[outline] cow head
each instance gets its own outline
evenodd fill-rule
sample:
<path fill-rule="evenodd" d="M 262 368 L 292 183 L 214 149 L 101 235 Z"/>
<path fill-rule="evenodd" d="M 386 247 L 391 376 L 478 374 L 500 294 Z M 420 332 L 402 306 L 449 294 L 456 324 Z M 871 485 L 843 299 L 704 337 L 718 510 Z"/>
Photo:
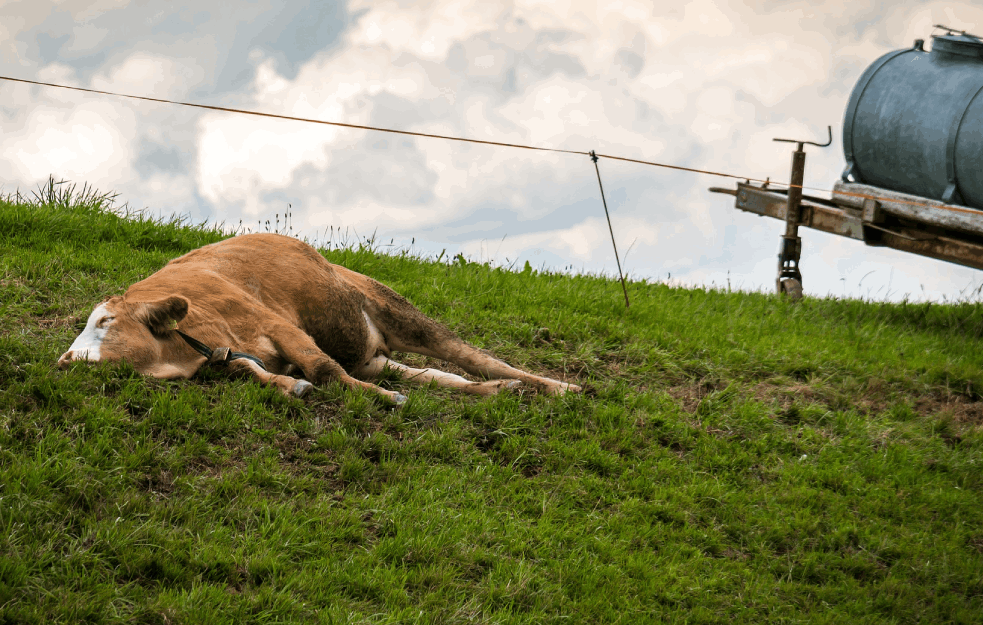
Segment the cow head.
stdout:
<path fill-rule="evenodd" d="M 178 322 L 188 314 L 189 301 L 182 296 L 170 296 L 155 301 L 143 302 L 131 302 L 122 297 L 113 297 L 99 304 L 90 315 L 84 329 L 58 361 L 59 368 L 66 369 L 73 361 L 108 362 L 128 361 L 138 372 L 157 377 L 187 377 L 183 375 L 175 375 L 173 358 L 169 358 L 175 350 L 175 341 L 180 342 L 177 334 L 172 331 Z"/>

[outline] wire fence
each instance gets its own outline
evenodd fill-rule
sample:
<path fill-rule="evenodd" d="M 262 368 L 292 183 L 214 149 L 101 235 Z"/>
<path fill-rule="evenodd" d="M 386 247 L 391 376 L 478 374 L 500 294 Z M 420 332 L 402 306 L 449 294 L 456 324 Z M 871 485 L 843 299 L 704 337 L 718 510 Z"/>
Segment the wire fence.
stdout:
<path fill-rule="evenodd" d="M 323 120 L 229 107 L 211 105 L 115 92 L 4 76 L 0 76 L 1 80 L 33 85 L 149 102 L 174 105 L 207 110 L 337 127 L 389 133 L 416 137 L 537 151 L 587 156 L 591 156 L 594 152 L 547 147 L 420 132 L 351 123 Z M 733 179 L 790 186 L 789 185 L 767 180 L 721 172 L 600 153 L 595 153 L 598 157 L 608 159 Z M 801 188 L 819 191 L 825 190 L 811 187 Z"/>
<path fill-rule="evenodd" d="M 417 137 L 536 151 L 578 155 L 591 157 L 595 151 L 573 150 L 438 134 L 318 119 L 189 102 L 73 86 L 0 75 L 0 80 L 44 87 L 56 88 L 106 96 L 187 107 L 199 109 L 345 128 L 389 133 Z M 833 194 L 833 189 L 800 185 L 705 169 L 688 167 L 674 164 L 596 152 L 597 157 L 673 170 L 714 176 L 747 182 L 766 183 L 770 185 Z M 980 215 L 980 211 L 949 205 L 911 201 L 911 205 L 976 215 Z M 836 193 L 841 196 L 882 201 L 891 199 L 880 196 L 840 190 Z"/>
<path fill-rule="evenodd" d="M 0 75 L 0 80 L 50 88 L 55 88 L 105 96 L 186 107 L 205 110 L 351 129 L 388 133 L 414 137 L 535 151 L 587 156 L 593 160 L 596 170 L 598 158 L 645 165 L 672 170 L 708 175 L 742 181 L 760 183 L 764 186 L 777 186 L 789 189 L 799 189 L 834 194 L 833 190 L 751 177 L 723 172 L 590 151 L 573 150 L 421 132 L 359 124 L 324 120 L 259 111 L 181 101 L 155 97 L 130 94 L 12 77 Z M 981 211 L 946 204 L 912 201 L 906 201 L 909 205 L 981 216 Z M 845 191 L 841 189 L 836 191 L 836 195 L 864 200 L 882 201 L 893 199 L 875 195 Z M 598 181 L 606 215 L 610 229 L 610 221 L 599 170 L 597 170 Z M 613 228 L 611 236 L 622 284 L 624 280 L 614 239 Z M 625 296 L 627 307 L 628 301 L 626 289 Z"/>

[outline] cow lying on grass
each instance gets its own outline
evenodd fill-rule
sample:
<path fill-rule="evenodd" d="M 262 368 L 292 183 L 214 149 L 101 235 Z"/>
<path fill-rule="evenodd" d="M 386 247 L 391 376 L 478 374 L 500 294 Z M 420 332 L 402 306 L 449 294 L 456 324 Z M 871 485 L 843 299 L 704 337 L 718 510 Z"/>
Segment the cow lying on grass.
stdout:
<path fill-rule="evenodd" d="M 248 374 L 263 383 L 273 384 L 285 394 L 302 397 L 313 387 L 336 379 L 349 386 L 367 388 L 399 404 L 407 398 L 367 382 L 388 367 L 407 381 L 428 382 L 487 396 L 524 382 L 551 394 L 581 391 L 580 387 L 521 371 L 467 344 L 442 325 L 425 316 L 400 295 L 375 280 L 328 262 L 311 246 L 289 237 L 271 234 L 251 234 L 208 245 L 173 260 L 155 274 L 131 286 L 124 295 L 101 302 L 90 315 L 85 328 L 57 363 L 63 369 L 75 361 L 126 361 L 143 374 L 165 379 L 189 378 L 207 362 L 224 361 L 233 373 Z M 391 351 L 413 352 L 455 363 L 471 374 L 488 380 L 476 382 L 436 369 L 415 369 L 390 360 Z M 306 380 L 289 377 L 298 368 Z"/>

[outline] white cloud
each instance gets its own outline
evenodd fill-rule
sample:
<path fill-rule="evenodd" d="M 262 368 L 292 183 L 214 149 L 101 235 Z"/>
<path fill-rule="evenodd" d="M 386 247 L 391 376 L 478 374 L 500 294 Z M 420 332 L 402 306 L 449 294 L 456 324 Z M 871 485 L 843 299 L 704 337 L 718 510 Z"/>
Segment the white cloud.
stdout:
<path fill-rule="evenodd" d="M 144 144 L 153 144 L 172 151 L 184 134 L 161 122 L 159 105 L 134 106 L 125 100 L 107 98 L 60 89 L 34 87 L 21 84 L 2 84 L 8 114 L 0 116 L 0 145 L 6 158 L 0 160 L 0 178 L 6 182 L 5 191 L 13 187 L 26 191 L 54 175 L 55 179 L 88 184 L 99 190 L 118 193 L 120 200 L 135 208 L 147 208 L 156 214 L 177 212 L 201 215 L 194 203 L 196 192 L 191 178 L 187 173 L 159 171 L 141 175 L 138 156 Z M 148 60 L 147 55 L 136 55 L 86 84 L 81 82 L 72 68 L 58 62 L 38 70 L 38 80 L 66 85 L 127 90 L 145 93 L 144 88 L 167 90 L 181 81 L 167 71 L 181 64 L 170 59 Z"/>
<path fill-rule="evenodd" d="M 166 99 L 182 98 L 205 78 L 205 70 L 192 57 L 166 57 L 159 54 L 150 54 L 139 52 L 129 56 L 120 64 L 112 67 L 108 74 L 100 73 L 91 80 L 91 87 L 95 89 Z M 131 104 L 120 102 L 120 106 L 132 107 Z"/>
<path fill-rule="evenodd" d="M 105 101 L 61 102 L 54 98 L 48 99 L 34 100 L 31 110 L 12 120 L 5 119 L 0 123 L 3 133 L 4 162 L 10 179 L 21 181 L 28 186 L 47 178 L 49 174 L 76 181 L 106 181 L 126 172 L 132 157 L 129 138 L 135 133 L 135 117 L 125 109 L 121 111 Z M 23 91 L 14 99 L 24 101 Z"/>
<path fill-rule="evenodd" d="M 450 47 L 456 43 L 488 29 L 495 21 L 500 11 L 496 3 L 475 2 L 464 2 L 457 0 L 420 3 L 416 4 L 389 2 L 370 2 L 359 0 L 351 4 L 350 9 L 353 13 L 365 11 L 351 31 L 349 41 L 353 47 L 381 47 L 392 51 L 394 55 L 403 52 L 428 60 L 440 60 L 445 58 Z"/>
<path fill-rule="evenodd" d="M 198 143 L 198 185 L 203 196 L 216 205 L 243 203 L 246 216 L 255 216 L 263 209 L 258 196 L 264 191 L 287 186 L 298 168 L 306 163 L 324 167 L 329 158 L 324 146 L 338 133 L 332 128 L 311 130 L 289 122 L 272 120 L 257 120 L 234 115 L 212 116 L 200 123 L 201 131 Z"/>

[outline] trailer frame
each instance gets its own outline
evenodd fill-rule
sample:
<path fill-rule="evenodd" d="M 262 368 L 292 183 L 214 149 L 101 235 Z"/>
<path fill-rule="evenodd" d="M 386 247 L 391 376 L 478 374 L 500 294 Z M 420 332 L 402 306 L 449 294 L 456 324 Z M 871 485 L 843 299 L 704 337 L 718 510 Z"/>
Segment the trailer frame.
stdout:
<path fill-rule="evenodd" d="M 747 181 L 737 183 L 736 189 L 712 187 L 708 191 L 734 196 L 736 209 L 785 221 L 787 231 L 791 224 L 857 240 L 873 247 L 885 247 L 983 270 L 983 211 L 859 183 L 839 181 L 835 183 L 831 200 L 802 194 L 800 186 L 787 189 L 770 188 L 768 183 L 757 184 Z M 788 236 L 785 232 L 779 254 L 779 271 L 777 291 L 797 298 L 798 294 L 783 285 L 783 259 L 787 257 Z M 798 272 L 798 254 L 794 255 Z M 800 243 L 794 251 L 801 252 Z"/>

